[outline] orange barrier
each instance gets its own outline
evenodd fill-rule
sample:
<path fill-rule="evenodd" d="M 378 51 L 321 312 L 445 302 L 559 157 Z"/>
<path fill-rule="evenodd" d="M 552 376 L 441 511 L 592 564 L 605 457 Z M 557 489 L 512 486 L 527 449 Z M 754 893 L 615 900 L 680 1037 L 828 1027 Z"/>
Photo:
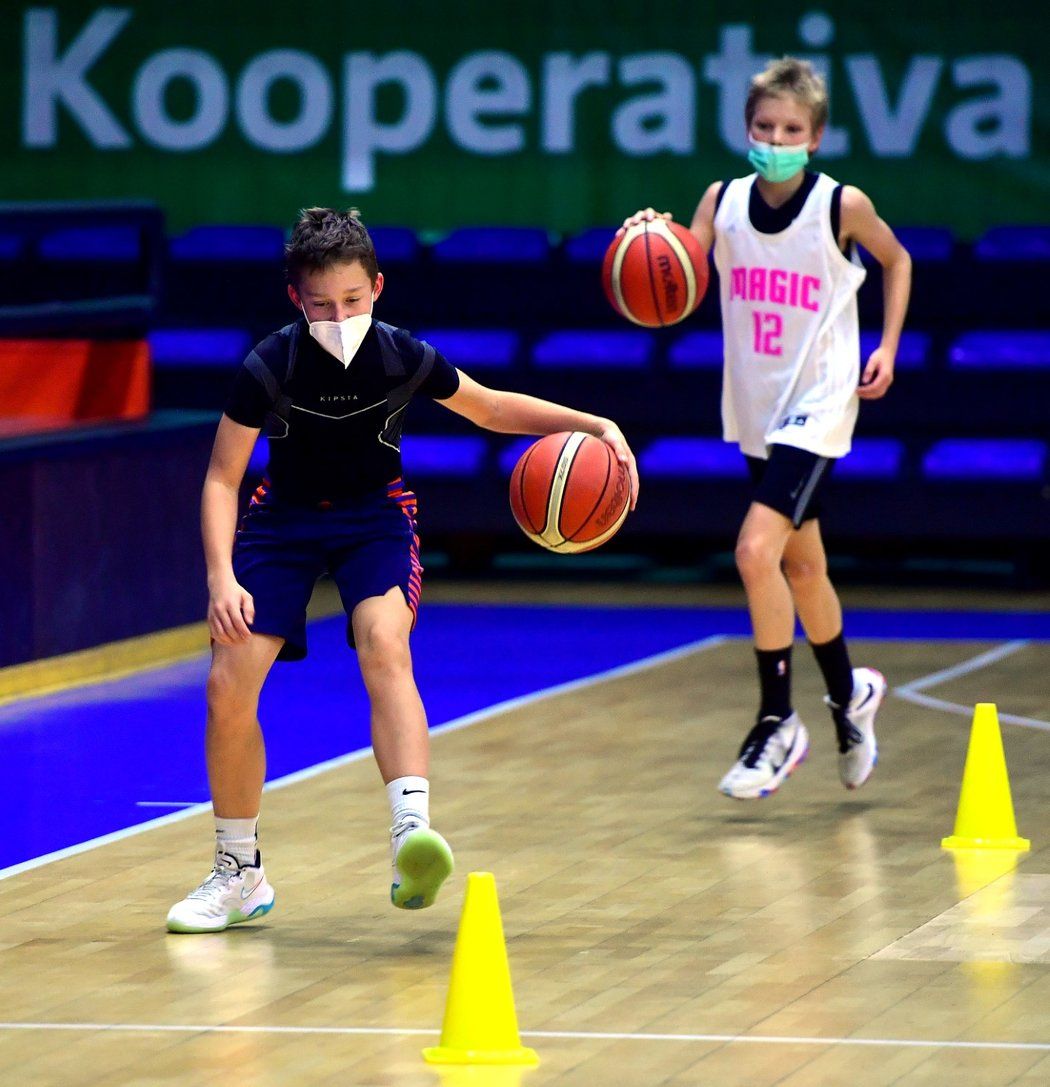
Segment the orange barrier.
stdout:
<path fill-rule="evenodd" d="M 22 433 L 65 426 L 71 423 L 143 417 L 149 413 L 151 373 L 149 346 L 145 340 L 32 340 L 0 339 L 0 430 Z"/>

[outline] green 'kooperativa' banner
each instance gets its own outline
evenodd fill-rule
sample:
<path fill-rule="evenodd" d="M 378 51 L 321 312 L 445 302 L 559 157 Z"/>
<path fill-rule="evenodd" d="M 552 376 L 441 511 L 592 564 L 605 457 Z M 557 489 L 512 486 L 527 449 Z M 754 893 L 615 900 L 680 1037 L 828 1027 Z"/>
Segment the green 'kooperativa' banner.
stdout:
<path fill-rule="evenodd" d="M 566 232 L 614 222 L 650 202 L 687 219 L 708 182 L 748 172 L 742 110 L 748 79 L 770 56 L 791 53 L 812 59 L 828 78 L 833 108 L 817 164 L 829 174 L 864 188 L 890 223 L 946 225 L 969 238 L 998 223 L 1047 221 L 1050 121 L 1045 60 L 1050 18 L 1039 5 L 946 3 L 914 0 L 906 6 L 861 3 L 710 5 L 613 3 L 313 5 L 234 6 L 194 1 L 98 6 L 80 1 L 8 9 L 0 70 L 0 136 L 4 150 L 0 197 L 7 200 L 148 198 L 162 204 L 175 231 L 200 222 L 288 223 L 303 204 L 357 204 L 368 221 L 440 230 L 471 223 L 520 223 Z"/>

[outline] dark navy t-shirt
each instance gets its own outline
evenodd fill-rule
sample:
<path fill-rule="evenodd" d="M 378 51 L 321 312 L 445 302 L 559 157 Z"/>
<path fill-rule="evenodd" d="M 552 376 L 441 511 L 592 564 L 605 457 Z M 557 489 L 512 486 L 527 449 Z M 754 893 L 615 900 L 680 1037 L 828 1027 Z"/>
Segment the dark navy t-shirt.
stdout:
<path fill-rule="evenodd" d="M 274 498 L 285 502 L 309 504 L 342 500 L 377 490 L 401 476 L 400 430 L 408 400 L 416 394 L 445 400 L 459 389 L 459 373 L 445 357 L 401 329 L 382 325 L 386 351 L 381 349 L 379 330 L 374 322 L 348 368 L 310 337 L 305 320 L 301 320 L 269 336 L 256 346 L 237 372 L 224 412 L 233 421 L 250 428 L 268 429 L 270 453 L 267 475 Z M 273 414 L 278 387 L 287 397 L 279 418 Z M 291 375 L 287 380 L 289 356 L 294 347 L 295 357 Z"/>

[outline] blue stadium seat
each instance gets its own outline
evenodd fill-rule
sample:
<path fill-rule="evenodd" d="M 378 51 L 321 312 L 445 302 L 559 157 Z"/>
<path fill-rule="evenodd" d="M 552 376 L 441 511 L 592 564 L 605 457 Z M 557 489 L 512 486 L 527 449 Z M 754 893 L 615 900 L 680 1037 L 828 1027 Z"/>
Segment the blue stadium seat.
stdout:
<path fill-rule="evenodd" d="M 246 477 L 254 481 L 263 476 L 269 459 L 269 446 L 267 436 L 260 434 L 253 448 L 246 471 Z"/>
<path fill-rule="evenodd" d="M 862 438 L 854 440 L 850 454 L 836 461 L 833 478 L 841 477 L 859 479 L 894 479 L 900 476 L 904 460 L 904 445 L 900 440 L 891 438 Z"/>
<path fill-rule="evenodd" d="M 410 262 L 418 257 L 420 250 L 420 243 L 414 231 L 408 227 L 388 226 L 368 227 L 381 269 L 385 262 Z"/>
<path fill-rule="evenodd" d="M 950 260 L 953 255 L 955 244 L 954 236 L 948 228 L 929 226 L 906 226 L 893 229 L 897 237 L 915 262 L 942 262 Z"/>
<path fill-rule="evenodd" d="M 25 240 L 22 235 L 11 233 L 4 233 L 0 235 L 0 260 L 9 261 L 13 261 L 22 256 L 25 245 Z"/>
<path fill-rule="evenodd" d="M 944 439 L 930 447 L 923 460 L 923 473 L 927 478 L 963 480 L 978 479 L 993 479 L 1007 481 L 1037 481 L 1043 477 L 1047 454 L 1046 442 L 1030 439 Z"/>
<path fill-rule="evenodd" d="M 1050 225 L 1005 225 L 991 228 L 978 240 L 974 248 L 974 255 L 978 260 L 989 261 L 1022 261 L 1026 260 L 1043 261 L 1050 260 Z"/>
<path fill-rule="evenodd" d="M 746 464 L 736 445 L 725 442 L 718 438 L 690 437 L 670 437 L 654 440 L 638 457 L 639 469 L 644 482 L 645 478 L 681 479 L 736 478 L 748 476 Z"/>
<path fill-rule="evenodd" d="M 1022 369 L 1050 369 L 1050 331 L 976 331 L 961 335 L 950 348 L 948 355 L 951 367 L 962 369 L 986 369 L 999 370 Z"/>
<path fill-rule="evenodd" d="M 546 261 L 550 254 L 550 242 L 547 232 L 538 228 L 512 227 L 479 227 L 460 227 L 434 245 L 432 251 L 435 259 L 452 262 L 537 264 Z"/>
<path fill-rule="evenodd" d="M 162 330 L 151 331 L 147 336 L 154 366 L 159 369 L 210 368 L 231 370 L 243 361 L 253 345 L 251 335 L 244 329 L 186 329 Z"/>
<path fill-rule="evenodd" d="M 929 362 L 931 339 L 929 333 L 907 330 L 901 334 L 896 361 L 896 368 L 903 370 L 917 370 L 926 368 Z M 873 331 L 861 331 L 860 339 L 861 362 L 865 363 L 873 351 L 878 347 L 882 333 Z"/>
<path fill-rule="evenodd" d="M 474 369 L 485 370 L 510 368 L 514 364 L 520 345 L 520 337 L 518 333 L 508 330 L 472 330 L 432 329 L 418 332 L 418 338 L 429 343 L 449 359 L 452 364 L 469 372 Z"/>
<path fill-rule="evenodd" d="M 277 262 L 282 259 L 284 248 L 284 231 L 276 226 L 230 225 L 205 225 L 193 228 L 178 237 L 171 239 L 169 246 L 170 256 L 177 261 L 250 261 Z"/>
<path fill-rule="evenodd" d="M 53 231 L 42 238 L 39 244 L 40 257 L 49 261 L 93 261 L 132 262 L 139 259 L 142 251 L 140 229 L 130 226 L 87 226 L 65 228 Z"/>
<path fill-rule="evenodd" d="M 612 370 L 643 369 L 648 365 L 653 353 L 654 343 L 651 334 L 640 331 L 626 330 L 622 331 L 566 331 L 553 333 L 538 341 L 533 350 L 532 361 L 539 368 L 600 368 Z"/>
<path fill-rule="evenodd" d="M 684 334 L 671 346 L 668 357 L 671 368 L 683 370 L 704 369 L 721 369 L 723 361 L 722 335 L 720 331 L 701 330 Z M 902 334 L 896 362 L 899 369 L 923 369 L 928 363 L 931 338 L 926 332 L 906 331 Z M 861 357 L 865 362 L 878 345 L 881 334 L 877 332 L 862 332 L 860 336 Z"/>
<path fill-rule="evenodd" d="M 406 479 L 410 487 L 413 479 L 419 477 L 450 477 L 465 478 L 479 475 L 483 469 L 487 453 L 487 443 L 483 437 L 405 435 L 402 442 L 402 453 Z"/>
<path fill-rule="evenodd" d="M 501 451 L 498 458 L 498 464 L 503 475 L 510 477 L 517 462 L 525 451 L 538 439 L 533 436 L 524 436 L 515 439 L 504 447 Z"/>
<path fill-rule="evenodd" d="M 601 264 L 601 263 L 619 225 L 607 227 L 596 227 L 588 229 L 566 240 L 564 248 L 566 257 L 570 262 L 580 264 Z"/>
<path fill-rule="evenodd" d="M 723 340 L 721 331 L 695 331 L 683 335 L 672 345 L 668 354 L 669 363 L 673 369 L 721 369 L 723 362 Z"/>

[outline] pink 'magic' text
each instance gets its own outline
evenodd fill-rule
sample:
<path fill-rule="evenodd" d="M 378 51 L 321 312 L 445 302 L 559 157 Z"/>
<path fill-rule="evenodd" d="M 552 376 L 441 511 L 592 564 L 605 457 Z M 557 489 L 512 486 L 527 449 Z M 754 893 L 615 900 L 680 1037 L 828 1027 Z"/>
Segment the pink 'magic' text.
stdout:
<path fill-rule="evenodd" d="M 731 269 L 730 300 L 739 299 L 745 301 L 773 303 L 815 312 L 819 310 L 819 299 L 821 280 L 817 277 L 775 268 L 739 266 Z"/>

